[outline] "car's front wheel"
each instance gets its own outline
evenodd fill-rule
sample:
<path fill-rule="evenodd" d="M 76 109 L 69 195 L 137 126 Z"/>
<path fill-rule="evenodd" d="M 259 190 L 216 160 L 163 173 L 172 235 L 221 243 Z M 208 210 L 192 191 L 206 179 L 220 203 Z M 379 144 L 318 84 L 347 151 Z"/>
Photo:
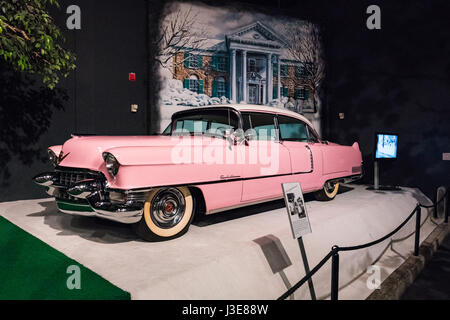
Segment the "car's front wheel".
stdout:
<path fill-rule="evenodd" d="M 314 194 L 316 199 L 320 201 L 328 201 L 334 199 L 337 194 L 339 190 L 339 183 L 335 182 L 326 182 L 321 190 L 315 192 Z"/>
<path fill-rule="evenodd" d="M 190 190 L 186 187 L 169 187 L 155 189 L 150 192 L 145 203 L 143 215 L 142 219 L 134 225 L 136 233 L 142 238 L 148 241 L 157 241 L 173 239 L 182 235 L 187 232 L 194 215 L 194 200 Z"/>

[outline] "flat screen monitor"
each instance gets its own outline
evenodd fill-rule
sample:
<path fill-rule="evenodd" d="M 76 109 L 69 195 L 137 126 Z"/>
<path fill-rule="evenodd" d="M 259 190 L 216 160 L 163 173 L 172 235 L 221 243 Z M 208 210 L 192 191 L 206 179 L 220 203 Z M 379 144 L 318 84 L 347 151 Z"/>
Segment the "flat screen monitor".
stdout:
<path fill-rule="evenodd" d="M 398 139 L 398 135 L 394 134 L 378 133 L 376 135 L 376 144 L 375 159 L 396 159 L 397 157 Z"/>

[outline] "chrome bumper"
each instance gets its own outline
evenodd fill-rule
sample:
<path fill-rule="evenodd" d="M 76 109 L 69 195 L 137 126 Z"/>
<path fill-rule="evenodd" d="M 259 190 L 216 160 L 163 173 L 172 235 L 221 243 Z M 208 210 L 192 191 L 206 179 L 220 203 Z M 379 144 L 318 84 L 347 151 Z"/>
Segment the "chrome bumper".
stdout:
<path fill-rule="evenodd" d="M 59 184 L 59 175 L 62 173 L 57 172 L 48 172 L 37 175 L 33 179 L 37 184 L 45 187 L 48 194 L 55 197 L 57 204 L 59 210 L 65 213 L 84 216 L 95 216 L 123 223 L 135 223 L 141 220 L 147 192 L 134 192 L 131 190 L 117 190 L 111 191 L 107 189 L 105 180 L 96 178 L 86 179 L 69 184 Z"/>

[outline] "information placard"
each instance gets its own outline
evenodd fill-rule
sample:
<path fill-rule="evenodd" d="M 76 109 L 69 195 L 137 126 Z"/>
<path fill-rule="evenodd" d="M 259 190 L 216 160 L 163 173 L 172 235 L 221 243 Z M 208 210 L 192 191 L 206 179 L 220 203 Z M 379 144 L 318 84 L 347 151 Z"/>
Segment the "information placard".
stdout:
<path fill-rule="evenodd" d="M 297 239 L 307 234 L 312 232 L 308 216 L 300 183 L 296 182 L 297 183 L 283 183 L 282 186 L 285 202 L 291 226 L 293 237 Z"/>

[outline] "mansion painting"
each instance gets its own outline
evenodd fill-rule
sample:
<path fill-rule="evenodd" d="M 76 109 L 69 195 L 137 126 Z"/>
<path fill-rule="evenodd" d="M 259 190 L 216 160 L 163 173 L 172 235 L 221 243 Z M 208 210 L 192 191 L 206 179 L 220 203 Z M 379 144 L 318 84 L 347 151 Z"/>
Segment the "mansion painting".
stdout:
<path fill-rule="evenodd" d="M 205 94 L 211 97 L 220 97 L 224 96 L 234 102 L 254 104 L 269 104 L 274 100 L 280 101 L 284 97 L 293 104 L 291 108 L 298 112 L 313 112 L 314 108 L 310 93 L 305 84 L 306 73 L 302 62 L 288 59 L 286 52 L 286 40 L 261 22 L 257 21 L 225 35 L 223 41 L 219 41 L 210 48 L 193 50 L 188 47 L 186 51 L 180 50 L 173 58 L 173 78 L 182 81 L 183 87 L 200 94 Z"/>
<path fill-rule="evenodd" d="M 159 51 L 155 58 L 160 66 L 161 86 L 159 97 L 159 112 L 161 131 L 169 122 L 173 113 L 186 108 L 213 105 L 238 103 L 268 105 L 274 107 L 285 108 L 304 115 L 312 122 L 318 132 L 320 132 L 321 102 L 317 94 L 322 74 L 313 72 L 317 70 L 323 72 L 324 61 L 316 58 L 321 55 L 321 47 L 316 41 L 319 37 L 311 31 L 318 29 L 311 22 L 254 12 L 239 11 L 186 2 L 174 2 L 167 5 L 165 17 L 161 23 L 161 35 L 158 43 Z M 313 48 L 310 56 L 303 56 L 302 47 Z"/>

